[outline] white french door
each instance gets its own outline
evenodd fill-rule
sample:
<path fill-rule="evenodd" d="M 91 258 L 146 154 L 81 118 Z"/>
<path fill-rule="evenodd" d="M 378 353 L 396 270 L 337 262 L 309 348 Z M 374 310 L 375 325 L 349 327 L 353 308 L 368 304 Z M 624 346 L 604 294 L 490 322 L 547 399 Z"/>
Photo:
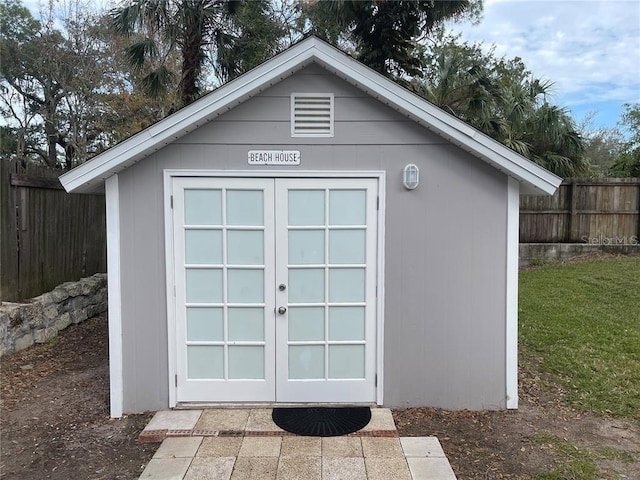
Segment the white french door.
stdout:
<path fill-rule="evenodd" d="M 376 255 L 377 181 L 368 179 L 279 179 L 276 184 L 276 283 L 276 303 L 279 312 L 276 317 L 276 364 L 277 400 L 283 402 L 371 402 L 375 400 L 376 274 Z"/>
<path fill-rule="evenodd" d="M 376 398 L 375 376 L 376 358 L 377 179 L 244 178 L 174 177 L 172 182 L 175 303 L 176 401 L 181 402 L 373 402 Z"/>
<path fill-rule="evenodd" d="M 273 179 L 173 178 L 173 201 L 176 326 L 176 401 L 266 401 L 273 398 L 275 375 L 274 361 L 275 349 L 274 297 L 273 293 L 274 269 L 273 255 L 274 227 Z"/>

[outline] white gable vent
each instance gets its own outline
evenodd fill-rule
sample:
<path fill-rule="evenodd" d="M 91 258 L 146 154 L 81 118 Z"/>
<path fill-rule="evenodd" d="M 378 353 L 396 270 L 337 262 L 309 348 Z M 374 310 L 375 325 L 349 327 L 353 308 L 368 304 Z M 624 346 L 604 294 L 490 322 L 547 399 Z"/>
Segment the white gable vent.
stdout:
<path fill-rule="evenodd" d="M 291 133 L 292 137 L 332 137 L 334 134 L 334 98 L 333 94 L 323 94 L 293 93 L 291 96 Z"/>

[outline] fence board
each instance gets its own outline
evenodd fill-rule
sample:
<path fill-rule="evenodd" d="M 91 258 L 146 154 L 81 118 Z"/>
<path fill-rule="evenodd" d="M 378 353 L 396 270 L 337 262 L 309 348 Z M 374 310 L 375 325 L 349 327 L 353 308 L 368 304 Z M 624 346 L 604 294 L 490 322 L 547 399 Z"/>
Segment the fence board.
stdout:
<path fill-rule="evenodd" d="M 604 179 L 568 179 L 563 182 L 556 193 L 550 197 L 526 195 L 520 197 L 520 243 L 600 243 L 604 242 L 617 243 L 640 243 L 640 178 Z"/>
<path fill-rule="evenodd" d="M 88 195 L 68 194 L 61 190 L 57 178 L 62 172 L 32 165 L 23 166 L 18 163 L 2 160 L 0 171 L 0 192 L 2 219 L 2 230 L 0 234 L 0 244 L 2 252 L 0 263 L 0 301 L 15 301 L 27 299 L 49 290 L 61 283 L 97 273 L 106 271 L 106 226 L 104 197 L 100 195 Z"/>
<path fill-rule="evenodd" d="M 11 188 L 10 183 L 10 176 L 12 172 L 12 165 L 8 162 L 4 161 L 0 161 L 0 300 L 5 298 L 3 293 L 17 289 L 18 277 L 18 264 L 17 237 L 15 233 L 18 225 L 15 208 L 15 189 Z"/>

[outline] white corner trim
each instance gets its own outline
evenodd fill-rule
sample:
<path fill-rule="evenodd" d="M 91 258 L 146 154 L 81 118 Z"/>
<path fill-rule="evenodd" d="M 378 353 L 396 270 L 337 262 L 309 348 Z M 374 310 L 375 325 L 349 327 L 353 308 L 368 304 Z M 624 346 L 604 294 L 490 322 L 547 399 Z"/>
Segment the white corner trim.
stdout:
<path fill-rule="evenodd" d="M 513 178 L 508 176 L 507 195 L 507 248 L 506 271 L 506 400 L 507 409 L 518 409 L 518 274 L 519 252 L 519 182 Z"/>
<path fill-rule="evenodd" d="M 106 225 L 107 233 L 107 262 L 108 284 L 108 310 L 109 344 L 110 397 L 110 416 L 114 418 L 122 418 L 123 410 L 123 352 L 121 298 L 120 245 L 119 187 L 118 182 L 118 175 L 115 174 L 105 180 Z"/>
<path fill-rule="evenodd" d="M 385 288 L 385 247 L 384 243 L 385 237 L 386 177 L 384 172 L 380 174 L 378 182 L 378 213 L 377 268 L 377 336 L 377 350 L 376 355 L 377 363 L 376 368 L 377 374 L 376 403 L 380 406 L 384 405 L 384 338 L 385 330 L 384 326 Z"/>
<path fill-rule="evenodd" d="M 173 190 L 173 176 L 169 170 L 164 170 L 164 208 L 165 244 L 165 268 L 167 311 L 168 371 L 169 375 L 168 379 L 169 393 L 169 408 L 174 408 L 177 403 L 177 390 L 174 379 L 177 373 L 176 360 L 176 324 L 175 315 L 176 310 L 175 303 L 174 255 L 172 198 Z"/>

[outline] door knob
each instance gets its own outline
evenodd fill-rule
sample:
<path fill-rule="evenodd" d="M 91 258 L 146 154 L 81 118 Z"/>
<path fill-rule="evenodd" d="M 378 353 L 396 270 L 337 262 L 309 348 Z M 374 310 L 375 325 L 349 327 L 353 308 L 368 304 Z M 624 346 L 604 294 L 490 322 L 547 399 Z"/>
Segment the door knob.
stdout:
<path fill-rule="evenodd" d="M 286 289 L 286 285 L 284 284 L 280 284 L 278 288 L 279 288 L 280 291 L 284 291 Z"/>
<path fill-rule="evenodd" d="M 278 308 L 278 312 L 280 315 L 284 315 L 285 314 L 287 310 L 286 307 L 282 306 Z"/>

